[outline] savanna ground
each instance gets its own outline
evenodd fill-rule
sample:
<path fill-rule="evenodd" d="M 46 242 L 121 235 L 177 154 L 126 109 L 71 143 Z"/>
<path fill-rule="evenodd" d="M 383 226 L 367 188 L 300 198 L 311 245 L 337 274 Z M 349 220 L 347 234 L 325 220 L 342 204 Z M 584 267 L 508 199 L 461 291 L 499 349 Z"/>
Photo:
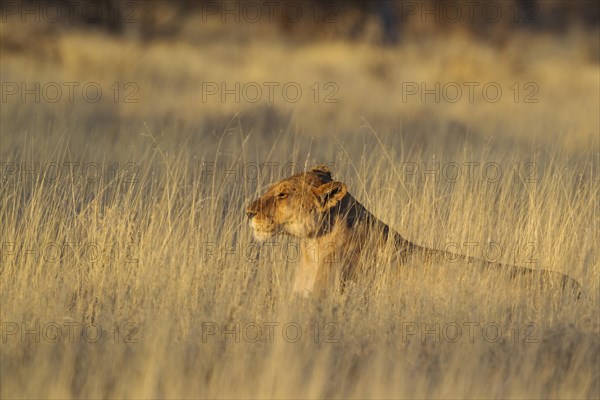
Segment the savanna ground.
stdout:
<path fill-rule="evenodd" d="M 418 32 L 389 47 L 377 44 L 377 25 L 371 20 L 361 38 L 351 40 L 334 36 L 313 40 L 287 36 L 268 24 L 239 24 L 190 18 L 177 37 L 144 41 L 134 35 L 110 35 L 95 29 L 58 29 L 12 19 L 2 22 L 2 40 L 26 44 L 4 48 L 1 60 L 2 99 L 0 115 L 2 185 L 0 192 L 2 342 L 0 360 L 1 398 L 184 398 L 247 397 L 307 398 L 330 397 L 425 398 L 596 398 L 600 397 L 599 248 L 599 117 L 598 31 L 571 28 L 561 33 L 514 30 L 498 44 L 460 30 Z M 367 298 L 350 290 L 329 302 L 290 301 L 289 294 L 297 257 L 295 240 L 280 238 L 257 249 L 243 210 L 271 182 L 316 163 L 327 163 L 361 203 L 408 239 L 429 246 L 569 274 L 581 283 L 587 298 L 576 303 L 561 304 L 491 281 L 468 287 L 455 264 L 445 273 L 404 277 L 400 286 L 383 273 Z M 435 92 L 422 98 L 421 84 Z M 234 93 L 222 95 L 221 82 Z"/>

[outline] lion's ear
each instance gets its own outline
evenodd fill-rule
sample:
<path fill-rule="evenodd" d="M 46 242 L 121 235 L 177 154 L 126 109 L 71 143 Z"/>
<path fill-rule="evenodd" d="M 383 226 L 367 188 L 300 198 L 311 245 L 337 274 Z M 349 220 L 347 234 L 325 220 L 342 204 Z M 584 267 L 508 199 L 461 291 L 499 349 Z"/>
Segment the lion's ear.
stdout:
<path fill-rule="evenodd" d="M 311 168 L 311 171 L 316 172 L 327 173 L 331 174 L 331 171 L 328 166 L 321 164 L 322 165 L 317 165 Z"/>
<path fill-rule="evenodd" d="M 323 182 L 327 182 L 332 180 L 332 173 L 330 169 L 325 165 L 318 165 L 311 168 L 310 171 L 318 176 L 320 176 Z"/>
<path fill-rule="evenodd" d="M 321 211 L 325 211 L 334 206 L 346 195 L 347 191 L 346 185 L 344 183 L 337 181 L 331 181 L 333 182 L 328 182 L 313 189 L 316 196 L 317 204 Z"/>

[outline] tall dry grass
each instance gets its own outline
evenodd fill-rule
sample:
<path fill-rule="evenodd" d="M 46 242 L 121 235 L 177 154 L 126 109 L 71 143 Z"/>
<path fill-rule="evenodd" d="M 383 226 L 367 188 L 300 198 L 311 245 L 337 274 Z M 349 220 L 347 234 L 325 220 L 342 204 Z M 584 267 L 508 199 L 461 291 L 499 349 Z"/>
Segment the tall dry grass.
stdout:
<path fill-rule="evenodd" d="M 521 37 L 499 54 L 481 43 L 457 36 L 385 49 L 336 41 L 288 48 L 283 40 L 243 42 L 225 35 L 212 44 L 156 43 L 144 48 L 136 40 L 117 40 L 93 34 L 73 33 L 60 37 L 61 60 L 43 65 L 18 55 L 2 59 L 2 82 L 94 81 L 106 89 L 115 81 L 137 83 L 139 103 L 116 102 L 106 95 L 98 103 L 7 100 L 0 111 L 2 176 L 0 195 L 2 251 L 2 309 L 1 394 L 3 398 L 167 397 L 171 398 L 260 397 L 374 397 L 399 398 L 444 397 L 597 398 L 600 393 L 598 209 L 598 82 L 597 67 L 569 45 L 582 38 L 539 38 L 530 53 L 520 54 Z M 399 285 L 382 276 L 365 304 L 359 288 L 328 302 L 295 301 L 288 298 L 296 260 L 294 239 L 280 238 L 257 249 L 245 220 L 244 206 L 271 182 L 312 163 L 328 163 L 353 194 L 377 216 L 412 241 L 440 248 L 452 243 L 454 251 L 567 273 L 582 283 L 587 299 L 566 305 L 531 300 L 530 294 L 491 282 L 470 286 L 451 273 L 407 277 Z M 539 103 L 523 104 L 504 98 L 498 103 L 403 102 L 398 92 L 405 81 L 495 81 L 506 87 L 514 82 L 535 81 L 540 86 Z M 335 82 L 339 88 L 338 103 L 315 102 L 304 97 L 298 104 L 200 101 L 200 83 L 209 81 L 297 82 L 305 89 L 315 82 Z M 486 253 L 491 243 L 500 253 Z"/>

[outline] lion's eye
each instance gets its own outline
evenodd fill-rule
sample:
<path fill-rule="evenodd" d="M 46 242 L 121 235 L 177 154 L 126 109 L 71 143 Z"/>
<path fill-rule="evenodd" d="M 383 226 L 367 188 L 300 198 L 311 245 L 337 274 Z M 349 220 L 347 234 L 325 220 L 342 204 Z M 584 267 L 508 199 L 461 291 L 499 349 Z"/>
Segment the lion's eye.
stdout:
<path fill-rule="evenodd" d="M 277 199 L 283 199 L 287 197 L 287 193 L 282 192 L 276 195 Z"/>

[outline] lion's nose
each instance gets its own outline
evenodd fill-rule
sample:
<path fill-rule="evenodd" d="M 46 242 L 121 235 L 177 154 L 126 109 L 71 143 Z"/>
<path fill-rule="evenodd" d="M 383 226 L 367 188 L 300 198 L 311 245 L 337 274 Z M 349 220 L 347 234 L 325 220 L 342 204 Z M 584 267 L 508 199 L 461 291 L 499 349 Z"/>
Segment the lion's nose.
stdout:
<path fill-rule="evenodd" d="M 248 210 L 247 208 L 246 213 L 249 219 L 251 219 L 256 216 L 257 212 L 253 210 L 249 209 Z"/>

